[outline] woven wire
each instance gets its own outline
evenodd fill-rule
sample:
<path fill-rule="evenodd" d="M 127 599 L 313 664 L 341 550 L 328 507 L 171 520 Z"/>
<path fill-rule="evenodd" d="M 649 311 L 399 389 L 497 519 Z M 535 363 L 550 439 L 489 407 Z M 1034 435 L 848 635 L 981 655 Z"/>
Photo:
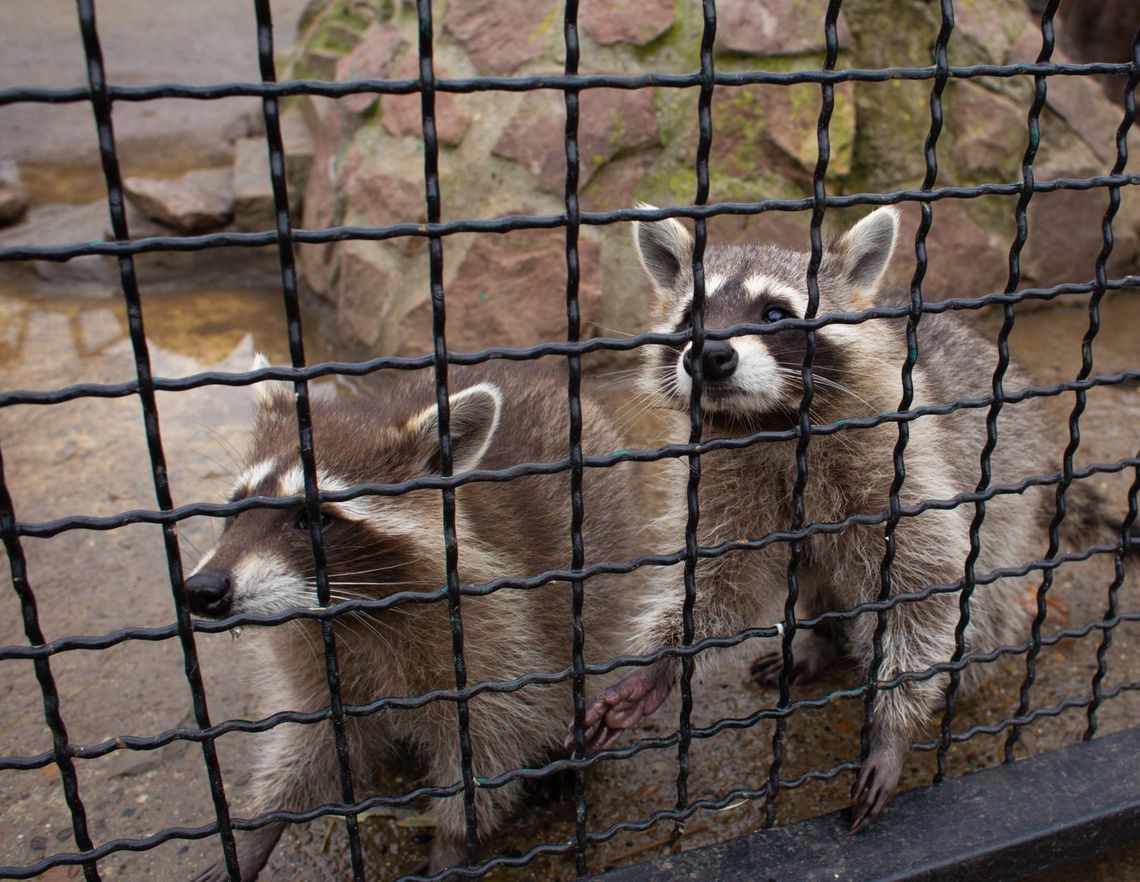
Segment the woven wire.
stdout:
<path fill-rule="evenodd" d="M 1106 276 L 1121 188 L 1140 184 L 1140 175 L 1125 172 L 1140 63 L 1140 41 L 1134 41 L 1131 63 L 1053 64 L 1053 0 L 1043 10 L 1041 55 L 1034 64 L 952 66 L 947 56 L 954 15 L 952 0 L 943 0 L 933 66 L 836 70 L 840 0 L 830 0 L 823 24 L 827 51 L 822 70 L 721 72 L 714 69 L 715 2 L 704 0 L 699 72 L 684 74 L 578 74 L 577 2 L 567 2 L 562 20 L 566 60 L 562 76 L 434 78 L 430 0 L 417 0 L 419 73 L 416 79 L 276 82 L 269 0 L 254 0 L 261 83 L 114 85 L 107 83 L 92 0 L 76 0 L 89 77 L 86 88 L 0 88 L 0 104 L 89 102 L 94 112 L 114 240 L 50 247 L 33 244 L 0 248 L 0 261 L 66 261 L 91 254 L 117 258 L 136 368 L 135 379 L 119 384 L 79 384 L 51 391 L 0 391 L 0 406 L 56 404 L 74 399 L 139 396 L 157 507 L 102 517 L 76 515 L 39 523 L 18 521 L 0 464 L 0 527 L 29 644 L 0 647 L 0 659 L 32 659 L 53 747 L 35 756 L 0 757 L 0 770 L 58 767 L 76 849 L 21 867 L 0 867 L 3 878 L 32 878 L 58 866 L 79 866 L 87 880 L 99 880 L 98 860 L 119 851 L 148 849 L 172 840 L 218 837 L 227 871 L 237 879 L 233 831 L 332 816 L 344 817 L 354 880 L 366 878 L 357 817 L 373 807 L 407 805 L 427 795 L 463 797 L 470 867 L 456 872 L 465 878 L 531 862 L 543 855 L 573 855 L 577 872 L 586 873 L 588 846 L 667 821 L 679 825 L 700 811 L 763 798 L 768 823 L 775 822 L 778 793 L 857 770 L 853 760 L 782 779 L 786 720 L 796 712 L 848 700 L 864 702 L 863 757 L 877 691 L 946 674 L 952 683 L 939 737 L 915 746 L 937 754 L 939 778 L 945 773 L 948 747 L 981 734 L 1006 733 L 1007 760 L 1025 725 L 1084 707 L 1091 738 L 1102 702 L 1140 689 L 1140 682 L 1103 687 L 1113 629 L 1140 616 L 1119 610 L 1118 595 L 1140 495 L 1140 455 L 1079 468 L 1073 465 L 1088 390 L 1140 380 L 1140 368 L 1102 376 L 1094 372 L 1093 347 L 1104 293 L 1140 285 L 1140 276 Z M 532 684 L 573 682 L 574 742 L 582 748 L 586 676 L 654 662 L 669 655 L 681 659 L 681 709 L 677 731 L 583 758 L 564 759 L 478 781 L 486 789 L 567 769 L 575 775 L 575 833 L 570 842 L 540 844 L 522 855 L 480 859 L 467 703 L 484 692 L 514 692 Z M 261 97 L 274 196 L 274 231 L 131 239 L 111 119 L 113 103 L 173 98 L 211 100 L 232 96 Z M 336 98 L 360 93 L 421 95 L 427 223 L 294 229 L 290 220 L 278 100 L 304 94 Z M 152 376 L 134 260 L 138 253 L 275 246 L 279 257 L 292 367 L 160 379 Z M 565 99 L 567 175 L 563 213 L 442 221 L 434 95 L 486 91 L 561 90 Z M 216 385 L 245 386 L 268 378 L 293 382 L 304 480 L 304 496 L 173 507 L 154 393 Z M 408 237 L 428 239 L 434 348 L 430 356 L 306 364 L 293 245 Z M 49 538 L 71 530 L 110 530 L 134 523 L 161 524 L 176 614 L 174 625 L 44 641 L 22 545 L 23 537 Z M 699 89 L 695 200 L 692 205 L 590 212 L 579 209 L 578 100 L 582 89 Z M 324 492 L 317 485 L 308 382 L 319 377 L 429 368 L 434 372 L 443 476 Z M 447 349 L 442 244 L 451 235 L 565 228 L 567 339 L 525 348 L 494 347 L 464 354 Z M 186 603 L 176 525 L 191 516 L 225 517 L 254 507 L 286 507 L 307 505 L 320 608 L 269 615 L 237 615 L 220 622 L 192 621 Z M 690 332 L 581 340 L 579 227 L 689 217 L 695 223 L 693 320 Z M 570 426 L 566 459 L 451 475 L 448 365 L 545 357 L 567 359 Z M 318 514 L 320 502 L 402 494 L 425 486 L 441 492 L 447 580 L 436 592 L 402 592 L 380 599 L 330 603 Z M 708 203 L 713 90 L 750 85 L 819 84 L 818 158 L 810 198 Z M 787 673 L 780 674 L 778 703 L 748 715 L 693 727 L 691 677 L 698 654 L 780 635 L 785 673 L 791 669 L 795 631 L 876 614 L 872 667 L 865 683 L 812 699 L 792 699 Z M 148 736 L 122 735 L 90 746 L 70 743 L 51 669 L 54 654 L 174 638 L 181 642 L 195 725 Z M 703 328 L 705 223 L 716 216 L 811 210 L 809 304 L 805 318 L 715 330 Z M 689 443 L 596 458 L 582 454 L 581 355 L 686 341 L 692 344 L 694 370 Z M 317 712 L 283 711 L 261 719 L 211 723 L 194 635 L 300 618 L 320 621 L 330 704 Z M 454 490 L 464 484 L 562 472 L 570 476 L 570 568 L 474 585 L 459 583 Z M 836 83 L 932 80 L 925 177 L 919 190 L 828 195 L 829 123 Z M 216 818 L 198 827 L 171 827 L 144 838 L 93 843 L 74 762 L 122 750 L 152 750 L 177 741 L 200 743 Z M 449 604 L 456 687 L 409 698 L 384 697 L 363 705 L 345 704 L 339 691 L 335 620 L 352 612 L 436 601 Z M 702 439 L 700 350 L 706 340 L 790 330 L 805 333 L 804 388 L 797 428 L 708 441 Z M 917 202 L 921 210 L 910 306 L 817 317 L 823 217 L 828 208 Z M 689 467 L 685 548 L 675 553 L 584 565 L 582 480 L 585 469 L 684 458 Z M 214 741 L 228 732 L 262 732 L 284 723 L 331 724 L 342 801 L 304 811 L 274 811 L 253 819 L 231 818 Z M 1036 84 L 1021 182 L 961 187 L 936 187 L 942 92 L 951 79 L 1029 76 Z M 571 667 L 505 680 L 468 684 L 463 653 L 462 598 L 505 589 L 534 590 L 556 580 L 571 584 Z M 434 701 L 455 702 L 462 774 L 460 782 L 417 788 L 402 795 L 359 798 L 352 792 L 345 719 Z M 786 531 L 705 547 L 697 539 L 701 457 L 708 452 L 796 438 L 795 518 Z M 812 424 L 814 334 L 825 326 L 904 316 L 908 323 L 899 410 L 830 424 Z M 680 563 L 686 573 L 682 645 L 643 656 L 622 656 L 601 664 L 585 664 L 582 609 L 590 578 Z M 926 304 L 921 292 L 936 201 L 1015 195 L 1017 236 L 1011 247 L 1005 291 Z M 1033 169 L 1048 76 L 1128 75 L 1114 167 L 1109 175 L 1037 181 Z M 864 429 L 892 422 L 898 427 L 888 508 L 830 523 L 805 523 L 803 503 L 811 437 Z M 918 330 L 924 314 L 996 306 L 1005 312 L 991 394 L 913 408 L 911 375 L 920 358 Z M 1018 290 L 1020 253 L 1028 237 L 1027 206 L 1035 192 L 1106 189 L 1103 243 L 1093 282 Z M 697 640 L 693 619 L 699 562 L 776 544 L 789 546 L 788 590 L 783 623 Z M 900 502 L 909 425 L 914 418 L 985 407 L 987 434 L 976 491 L 907 506 Z M 886 540 L 878 601 L 796 620 L 797 574 L 805 540 L 857 526 L 882 526 Z M 1002 387 L 1016 303 L 1085 295 L 1089 298 L 1089 323 L 1076 380 L 1012 391 Z M 1075 397 L 1062 469 L 1012 484 L 992 483 L 989 466 L 1003 404 L 1070 393 Z M 590 831 L 585 777 L 592 765 L 676 746 L 678 757 L 675 806 Z M 976 509 L 962 579 L 906 593 L 891 588 L 894 534 L 902 519 L 970 504 Z M 986 502 L 1036 486 L 1055 486 L 1056 508 L 1044 557 L 1015 568 L 976 573 Z M 958 594 L 961 614 L 950 661 L 878 679 L 888 610 L 941 593 Z M 688 783 L 690 743 L 774 720 L 769 778 L 760 786 L 689 800 Z M 972 590 L 1002 578 L 1040 572 L 1037 613 L 1029 640 L 985 653 L 967 653 L 964 640 Z M 1057 534 L 1073 480 L 1134 469 L 1119 541 L 1061 553 Z M 966 666 L 1024 654 L 1026 673 L 1017 711 L 998 723 L 952 732 L 957 683 Z M 1115 567 L 1103 619 L 1043 636 L 1047 598 L 1057 567 L 1101 555 L 1111 556 Z M 1100 630 L 1102 636 L 1090 695 L 1031 710 L 1029 700 L 1041 649 Z"/>

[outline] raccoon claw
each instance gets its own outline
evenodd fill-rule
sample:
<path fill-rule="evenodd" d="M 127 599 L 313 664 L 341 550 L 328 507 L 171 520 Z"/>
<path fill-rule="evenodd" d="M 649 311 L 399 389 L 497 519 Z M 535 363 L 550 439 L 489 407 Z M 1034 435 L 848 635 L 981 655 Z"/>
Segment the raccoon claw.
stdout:
<path fill-rule="evenodd" d="M 876 819 L 895 794 L 901 770 L 901 756 L 897 758 L 885 752 L 874 750 L 863 764 L 851 794 L 853 806 L 851 823 L 849 834 L 855 834 L 865 829 Z"/>
<path fill-rule="evenodd" d="M 670 685 L 660 671 L 652 665 L 625 678 L 600 693 L 587 708 L 584 722 L 585 748 L 586 755 L 599 751 L 614 741 L 623 731 L 632 727 L 641 719 L 654 713 L 664 701 L 670 690 Z M 574 749 L 574 734 L 572 729 L 563 743 L 567 749 Z"/>
<path fill-rule="evenodd" d="M 780 652 L 758 656 L 750 665 L 750 677 L 755 684 L 762 687 L 773 687 L 778 686 L 783 666 L 783 660 Z M 797 656 L 793 665 L 788 679 L 789 683 L 804 683 L 814 678 L 818 672 L 810 660 L 803 660 Z"/>
<path fill-rule="evenodd" d="M 833 643 L 815 631 L 801 631 L 797 635 L 793 648 L 794 661 L 788 679 L 790 683 L 800 684 L 810 682 L 824 673 L 834 661 L 836 651 Z M 758 656 L 750 665 L 750 675 L 753 682 L 762 687 L 777 686 L 783 669 L 783 655 L 782 648 Z"/>

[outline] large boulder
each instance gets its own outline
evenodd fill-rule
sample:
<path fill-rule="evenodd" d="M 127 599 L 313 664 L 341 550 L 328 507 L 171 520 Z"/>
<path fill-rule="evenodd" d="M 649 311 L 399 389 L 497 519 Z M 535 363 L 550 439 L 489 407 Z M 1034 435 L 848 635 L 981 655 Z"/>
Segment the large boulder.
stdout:
<path fill-rule="evenodd" d="M 565 97 L 559 90 L 436 92 L 443 220 L 558 214 L 565 210 Z M 301 226 L 421 224 L 426 220 L 420 96 L 361 92 L 338 99 L 298 99 L 315 139 Z M 578 132 L 580 205 L 587 212 L 629 207 L 637 201 L 686 205 L 696 192 L 697 88 L 582 89 Z M 521 346 L 566 337 L 564 232 L 517 231 L 506 236 L 451 235 L 443 242 L 448 346 L 464 350 L 496 345 Z M 342 341 L 364 353 L 423 354 L 431 349 L 426 238 L 414 235 L 380 241 L 347 241 L 300 247 L 300 264 L 307 287 L 331 306 Z M 717 86 L 713 100 L 710 199 L 726 201 L 810 198 L 818 156 L 819 85 L 802 83 Z M 835 84 L 825 185 L 828 194 L 918 189 L 927 170 L 924 149 L 930 128 L 932 80 L 893 79 Z M 438 77 L 558 75 L 564 59 L 561 8 L 538 0 L 450 0 L 438 19 L 433 62 Z M 951 80 L 944 92 L 936 187 L 1021 181 L 1032 77 L 976 77 Z M 399 4 L 313 0 L 302 24 L 290 73 L 338 80 L 417 78 L 417 20 Z M 699 68 L 701 4 L 591 0 L 580 5 L 581 72 L 688 73 Z M 1007 287 L 1016 198 L 1006 196 L 936 201 L 924 292 L 928 298 L 976 296 Z M 715 64 L 721 72 L 818 70 L 824 61 L 824 0 L 761 3 L 719 0 Z M 1087 77 L 1049 77 L 1034 172 L 1037 181 L 1108 174 L 1115 159 L 1115 136 L 1124 108 Z M 1092 279 L 1109 192 L 1095 189 L 1035 193 L 1028 209 L 1030 239 L 1021 255 L 1020 287 Z M 940 23 L 937 5 L 921 0 L 847 0 L 837 23 L 840 68 L 928 67 Z M 630 253 L 627 224 L 580 229 L 584 331 L 615 335 L 644 329 L 646 286 Z M 1033 61 L 1041 50 L 1041 31 L 1022 0 L 958 0 L 948 57 L 955 66 Z M 709 226 L 714 240 L 761 238 L 807 248 L 807 212 L 716 217 Z M 1115 226 L 1110 276 L 1136 270 L 1140 246 L 1140 199 L 1126 188 Z M 892 281 L 907 287 L 913 275 L 917 204 L 904 205 L 904 241 L 891 270 Z M 846 226 L 868 209 L 829 210 L 828 226 Z"/>

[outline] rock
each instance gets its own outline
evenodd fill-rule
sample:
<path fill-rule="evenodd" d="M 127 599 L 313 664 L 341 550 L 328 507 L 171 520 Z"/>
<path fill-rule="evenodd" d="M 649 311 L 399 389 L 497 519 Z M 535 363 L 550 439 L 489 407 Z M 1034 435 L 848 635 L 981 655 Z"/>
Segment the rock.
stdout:
<path fill-rule="evenodd" d="M 1119 98 L 1123 91 L 1123 82 L 1117 81 L 1117 100 L 1110 99 L 1094 79 L 1084 76 L 1047 78 L 1046 105 L 1062 119 L 1075 136 L 1084 141 L 1099 159 L 1110 166 L 1115 159 L 1115 132 L 1123 119 L 1123 105 Z M 1041 47 L 1040 28 L 1026 28 L 1009 52 L 1010 62 L 1035 61 Z M 1059 49 L 1054 49 L 1051 59 L 1054 63 L 1074 63 L 1072 59 Z M 1031 100 L 1031 80 L 1026 80 L 1025 101 Z"/>
<path fill-rule="evenodd" d="M 821 104 L 819 87 L 805 84 L 785 87 L 755 86 L 740 87 L 727 92 L 714 102 L 712 161 L 714 175 L 732 177 L 747 183 L 755 180 L 758 172 L 776 174 L 802 182 L 808 182 L 818 160 L 818 123 Z M 830 144 L 828 176 L 845 176 L 851 169 L 855 127 L 854 85 L 840 82 L 834 89 L 835 101 L 829 126 Z M 741 192 L 717 191 L 718 198 L 747 195 Z"/>
<path fill-rule="evenodd" d="M 227 170 L 204 169 L 190 172 L 177 179 L 161 180 L 142 177 L 129 177 L 123 182 L 126 198 L 148 217 L 183 233 L 196 234 L 220 228 L 228 223 L 234 212 L 234 197 L 231 187 L 231 172 Z"/>
<path fill-rule="evenodd" d="M 406 42 L 399 30 L 390 23 L 384 23 L 370 28 L 351 52 L 338 61 L 335 72 L 336 80 L 342 82 L 358 79 L 389 79 L 389 72 L 396 57 Z M 362 92 L 339 98 L 339 105 L 350 113 L 363 114 L 375 103 L 378 94 L 370 92 Z"/>
<path fill-rule="evenodd" d="M 226 141 L 232 143 L 240 138 L 257 137 L 264 136 L 265 129 L 264 114 L 260 108 L 254 111 L 244 112 L 234 117 L 222 130 L 222 138 Z"/>
<path fill-rule="evenodd" d="M 554 89 L 501 94 L 492 90 L 436 95 L 444 220 L 561 212 L 565 186 L 564 95 Z M 346 99 L 302 98 L 316 143 L 302 223 L 305 228 L 425 222 L 419 95 L 360 95 Z M 639 198 L 662 204 L 689 203 L 695 191 L 696 89 L 583 90 L 579 131 L 581 205 L 587 211 L 629 207 Z M 460 234 L 445 239 L 449 346 L 459 349 L 562 338 L 565 331 L 563 230 L 490 236 Z M 759 84 L 716 89 L 709 198 L 736 201 L 808 197 L 816 163 L 821 91 L 817 84 Z M 341 242 L 298 249 L 306 284 L 335 306 L 341 339 L 372 354 L 431 351 L 425 238 L 407 237 L 379 242 Z M 829 194 L 918 188 L 925 172 L 923 145 L 930 128 L 931 80 L 836 84 L 826 185 Z M 555 72 L 562 53 L 562 7 L 537 0 L 450 0 L 439 17 L 434 66 L 441 77 Z M 939 186 L 1018 181 L 1033 81 L 1028 77 L 954 79 L 944 93 L 945 128 L 938 144 Z M 675 74 L 694 70 L 701 23 L 700 6 L 657 0 L 588 0 L 580 9 L 584 69 Z M 1002 291 L 1007 280 L 1014 198 L 987 197 L 936 202 L 924 294 L 931 299 Z M 819 69 L 826 0 L 718 0 L 717 67 L 722 71 Z M 416 19 L 394 2 L 359 6 L 316 0 L 303 54 L 321 48 L 338 51 L 337 77 L 416 77 Z M 1084 77 L 1051 77 L 1035 171 L 1039 180 L 1107 173 L 1120 110 L 1096 98 Z M 939 5 L 922 0 L 846 3 L 839 24 L 843 68 L 877 69 L 927 66 L 939 22 Z M 1025 285 L 1092 276 L 1107 193 L 1102 188 L 1053 207 L 1043 193 L 1033 197 L 1030 243 L 1023 256 Z M 584 333 L 639 330 L 645 323 L 644 280 L 630 254 L 626 225 L 583 228 L 583 254 L 600 248 L 601 268 L 585 258 Z M 954 65 L 1033 60 L 1040 48 L 1040 30 L 1027 20 L 1023 0 L 956 0 L 957 23 L 949 52 Z M 751 218 L 719 217 L 709 225 L 713 241 L 742 236 L 806 248 L 808 213 L 767 213 Z M 1135 264 L 1140 197 L 1125 189 L 1111 271 Z M 920 207 L 904 203 L 905 230 L 891 272 L 892 283 L 907 288 L 914 273 L 914 234 Z M 864 208 L 827 211 L 828 232 L 864 216 Z"/>
<path fill-rule="evenodd" d="M 233 189 L 233 224 L 239 231 L 263 231 L 276 229 L 275 214 L 268 152 L 265 140 L 251 138 L 236 140 L 235 145 L 232 185 Z"/>
<path fill-rule="evenodd" d="M 21 189 L 17 189 L 5 184 L 0 184 L 0 227 L 12 224 L 19 220 L 24 214 L 28 206 L 28 198 L 26 192 Z"/>
<path fill-rule="evenodd" d="M 1054 110 L 1106 165 L 1105 174 L 1116 159 L 1116 132 L 1123 119 L 1124 111 L 1122 106 L 1115 106 L 1096 82 L 1082 77 L 1053 77 L 1048 80 L 1047 106 Z"/>
<path fill-rule="evenodd" d="M 22 222 L 0 231 L 0 247 L 34 246 L 47 247 L 71 245 L 77 243 L 104 240 L 109 215 L 106 200 L 101 200 L 82 205 L 55 204 L 31 207 Z M 70 293 L 114 293 L 120 283 L 117 262 L 110 256 L 88 255 L 61 262 L 44 260 L 0 262 L 0 281 L 12 281 L 27 285 L 34 289 L 57 290 L 64 285 Z"/>
<path fill-rule="evenodd" d="M 762 3 L 755 0 L 721 0 L 717 4 L 717 45 L 720 50 L 754 56 L 777 55 L 791 55 L 825 51 L 824 20 L 827 5 L 826 0 L 766 0 Z M 842 11 L 837 19 L 837 34 L 841 48 L 851 44 L 851 32 Z"/>
<path fill-rule="evenodd" d="M 317 229 L 342 223 L 346 200 L 338 198 L 341 179 L 339 157 L 345 129 L 342 115 L 334 112 L 327 115 L 328 124 L 315 131 L 317 135 L 313 164 L 305 186 L 301 225 L 307 229 Z M 337 268 L 335 245 L 297 245 L 296 253 L 303 277 L 313 291 L 326 299 L 333 297 L 333 283 Z"/>
<path fill-rule="evenodd" d="M 0 226 L 13 224 L 23 216 L 29 205 L 29 197 L 21 182 L 18 167 L 13 161 L 0 161 Z"/>
<path fill-rule="evenodd" d="M 1022 3 L 1005 0 L 958 0 L 954 5 L 954 28 L 948 49 L 952 64 L 1005 64 L 1005 54 L 1011 44 L 1022 38 L 1027 31 L 1036 32 L 1037 50 L 1041 43 L 1039 26 L 1035 26 Z M 931 11 L 931 43 L 936 35 L 940 20 L 936 4 Z"/>
<path fill-rule="evenodd" d="M 580 9 L 579 18 L 580 26 L 590 38 L 603 45 L 626 43 L 643 46 L 654 41 L 672 26 L 675 18 L 674 3 L 670 0 L 612 0 L 601 2 L 594 1 L 585 3 Z"/>
<path fill-rule="evenodd" d="M 306 52 L 305 59 L 307 69 L 305 72 L 309 78 L 331 80 L 335 78 L 337 65 L 342 57 L 338 51 L 322 47 L 315 47 Z"/>
<path fill-rule="evenodd" d="M 134 260 L 138 282 L 144 289 L 159 288 L 185 288 L 188 279 L 201 286 L 280 286 L 280 267 L 275 247 L 234 248 L 211 248 L 194 251 L 150 251 L 135 255 Z M 134 205 L 127 202 L 127 224 L 132 239 L 171 235 L 170 228 L 148 217 Z M 112 258 L 107 258 L 115 274 L 114 289 L 118 292 L 121 287 L 117 262 Z M 112 239 L 109 222 L 104 222 L 104 238 Z"/>
<path fill-rule="evenodd" d="M 558 9 L 546 0 L 454 0 L 448 4 L 444 19 L 444 27 L 466 50 L 479 73 L 486 75 L 509 75 L 526 63 L 537 60 L 545 54 L 551 33 L 561 19 Z"/>
<path fill-rule="evenodd" d="M 354 169 L 351 163 L 346 166 L 344 192 L 348 205 L 362 218 L 353 217 L 352 221 L 374 226 L 382 226 L 400 223 L 426 223 L 426 201 L 423 179 L 402 175 L 395 169 L 384 170 L 373 167 Z M 408 254 L 423 248 L 427 240 L 417 235 L 388 241 Z"/>
<path fill-rule="evenodd" d="M 534 230 L 493 237 L 477 237 L 445 290 L 447 346 L 452 351 L 471 351 L 490 346 L 526 347 L 545 341 L 557 341 L 566 339 L 565 289 L 566 285 L 565 243 L 563 230 Z M 598 268 L 599 245 L 585 229 L 579 242 L 581 271 L 580 304 L 584 324 L 597 316 L 600 298 Z M 432 352 L 432 310 L 426 296 L 403 318 L 399 354 L 411 356 Z"/>
<path fill-rule="evenodd" d="M 604 164 L 592 174 L 586 187 L 580 187 L 580 204 L 583 211 L 605 211 L 632 206 L 637 200 L 638 188 L 651 170 L 661 151 L 658 147 L 618 157 Z"/>
<path fill-rule="evenodd" d="M 949 84 L 943 96 L 943 106 L 949 154 L 957 171 L 957 177 L 944 176 L 947 183 L 974 182 L 981 180 L 1008 180 L 1020 177 L 1020 163 L 1025 150 L 1027 135 L 1024 109 L 1007 97 L 970 82 L 957 81 Z"/>
<path fill-rule="evenodd" d="M 315 150 L 315 143 L 303 111 L 297 106 L 291 106 L 281 115 L 281 134 L 286 157 L 286 174 L 292 202 L 299 205 L 299 194 L 304 191 L 314 158 Z"/>
<path fill-rule="evenodd" d="M 580 156 L 579 187 L 585 187 L 598 169 L 619 154 L 658 145 L 661 137 L 657 124 L 652 93 L 647 90 L 590 89 L 583 92 L 580 99 L 578 143 Z M 548 99 L 539 110 L 532 102 L 525 102 L 507 125 L 492 149 L 493 154 L 519 162 L 540 180 L 545 188 L 555 194 L 564 194 L 566 173 L 564 132 L 565 118 L 563 104 Z"/>
<path fill-rule="evenodd" d="M 386 94 L 381 97 L 381 123 L 384 129 L 394 136 L 422 138 L 422 114 L 420 93 L 406 95 Z M 447 92 L 435 92 L 435 117 L 437 137 L 445 145 L 456 146 L 461 142 L 471 120 L 463 111 L 460 102 L 463 96 Z M 408 54 L 397 65 L 392 75 L 395 79 L 414 78 L 418 76 L 418 55 Z M 446 64 L 438 61 L 435 66 L 436 77 L 448 77 L 450 73 Z"/>
<path fill-rule="evenodd" d="M 1022 253 L 1022 286 L 1048 287 L 1069 282 L 1088 282 L 1094 278 L 1096 261 L 1103 244 L 1101 224 L 1110 199 L 1106 189 L 1097 188 L 1089 190 L 1062 190 L 1034 193 L 1028 209 L 1029 238 Z M 1113 220 L 1114 248 L 1108 263 L 1109 278 L 1122 275 L 1135 266 L 1138 248 L 1136 214 L 1127 207 Z"/>
<path fill-rule="evenodd" d="M 1126 62 L 1130 61 L 1132 37 L 1140 27 L 1140 5 L 1133 0 L 1101 0 L 1095 3 L 1063 3 L 1059 9 L 1056 28 L 1059 45 L 1070 58 L 1080 62 Z M 1095 78 L 1113 101 L 1120 105 L 1126 81 L 1124 76 L 1103 75 Z"/>
<path fill-rule="evenodd" d="M 1000 223 L 1000 230 L 983 227 L 973 215 L 982 212 L 983 206 L 952 200 L 944 200 L 933 204 L 933 221 L 926 242 L 928 264 L 922 287 L 924 299 L 930 301 L 961 297 L 974 298 L 1004 290 L 1008 277 L 1008 253 L 1015 231 L 1012 213 Z M 915 236 L 920 219 L 920 206 L 905 202 L 900 208 L 902 215 L 898 244 L 888 272 L 889 283 L 909 292 L 916 266 Z M 854 217 L 844 218 L 844 222 L 853 221 Z"/>
<path fill-rule="evenodd" d="M 353 241 L 344 243 L 340 250 L 340 272 L 337 285 L 337 302 L 336 326 L 339 335 L 350 345 L 371 349 L 376 346 L 387 323 L 394 300 L 400 292 L 394 289 L 398 278 L 383 266 L 383 244 L 374 242 Z"/>

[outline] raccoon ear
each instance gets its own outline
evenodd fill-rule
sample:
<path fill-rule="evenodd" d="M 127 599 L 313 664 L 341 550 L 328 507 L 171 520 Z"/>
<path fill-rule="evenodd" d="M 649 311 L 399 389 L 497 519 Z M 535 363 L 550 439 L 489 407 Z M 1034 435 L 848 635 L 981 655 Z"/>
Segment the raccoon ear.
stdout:
<path fill-rule="evenodd" d="M 672 290 L 683 269 L 692 262 L 693 240 L 688 230 L 676 219 L 669 218 L 658 222 L 645 222 L 635 221 L 632 226 L 635 249 L 642 265 L 657 287 L 664 293 Z M 655 207 L 644 203 L 639 203 L 637 207 L 651 209 Z"/>
<path fill-rule="evenodd" d="M 837 264 L 836 268 L 850 283 L 853 288 L 872 294 L 879 284 L 895 247 L 899 224 L 899 214 L 893 207 L 883 207 L 872 212 L 839 238 L 829 254 L 829 259 Z"/>
<path fill-rule="evenodd" d="M 256 397 L 258 409 L 263 410 L 284 407 L 291 403 L 293 399 L 293 387 L 291 383 L 277 380 L 268 380 L 254 384 L 253 387 Z M 257 351 L 254 356 L 250 367 L 251 371 L 263 369 L 271 366 L 269 361 L 263 353 Z"/>
<path fill-rule="evenodd" d="M 496 430 L 501 410 L 502 395 L 497 385 L 484 382 L 450 395 L 450 435 L 452 443 L 452 472 L 456 474 L 476 468 L 488 450 Z M 432 405 L 413 418 L 409 426 L 415 435 L 417 444 L 424 453 L 424 464 L 429 473 L 441 474 L 438 412 L 436 406 Z"/>

